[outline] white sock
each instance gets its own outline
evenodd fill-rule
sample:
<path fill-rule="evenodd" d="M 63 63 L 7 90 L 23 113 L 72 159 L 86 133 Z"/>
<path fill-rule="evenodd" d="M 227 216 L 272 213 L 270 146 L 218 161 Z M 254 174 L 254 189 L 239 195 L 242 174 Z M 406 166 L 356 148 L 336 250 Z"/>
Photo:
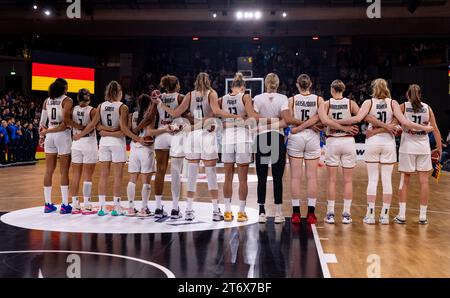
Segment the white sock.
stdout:
<path fill-rule="evenodd" d="M 68 205 L 69 204 L 68 199 L 68 188 L 70 188 L 66 185 L 61 185 L 60 188 L 61 188 L 62 202 L 64 205 Z"/>
<path fill-rule="evenodd" d="M 51 198 L 52 187 L 51 186 L 47 187 L 44 186 L 44 194 L 45 202 L 46 204 L 50 204 L 52 203 Z"/>
<path fill-rule="evenodd" d="M 180 196 L 181 180 L 181 175 L 183 164 L 183 159 L 181 158 L 171 158 L 171 178 L 172 180 L 171 185 L 171 189 L 173 204 L 173 209 L 177 210 L 178 208 L 178 204 Z"/>
<path fill-rule="evenodd" d="M 162 202 L 162 195 L 155 195 L 156 205 L 156 209 L 161 209 L 162 204 L 161 200 Z"/>
<path fill-rule="evenodd" d="M 79 200 L 77 196 L 72 196 L 72 205 L 74 206 L 78 206 L 79 204 Z"/>
<path fill-rule="evenodd" d="M 150 196 L 151 192 L 151 188 L 150 184 L 143 184 L 141 193 L 142 197 L 142 208 L 146 208 L 148 207 L 148 203 Z"/>
<path fill-rule="evenodd" d="M 106 195 L 100 195 L 98 196 L 99 198 L 99 205 L 100 207 L 104 207 L 106 204 Z"/>
<path fill-rule="evenodd" d="M 282 206 L 281 204 L 277 204 L 275 205 L 276 209 L 276 215 L 282 215 Z"/>
<path fill-rule="evenodd" d="M 389 216 L 389 214 L 390 204 L 388 203 L 383 203 L 382 211 L 381 212 L 381 216 Z"/>
<path fill-rule="evenodd" d="M 120 207 L 121 199 L 121 197 L 118 197 L 114 196 L 113 199 L 115 208 L 116 207 Z"/>
<path fill-rule="evenodd" d="M 366 215 L 369 216 L 374 216 L 375 206 L 375 202 L 369 202 L 367 207 L 367 211 Z"/>
<path fill-rule="evenodd" d="M 229 198 L 224 198 L 225 210 L 225 212 L 230 212 L 231 210 L 231 199 Z"/>
<path fill-rule="evenodd" d="M 314 207 L 314 208 L 316 207 L 316 203 L 317 199 L 315 198 L 308 198 L 308 206 L 310 207 Z"/>
<path fill-rule="evenodd" d="M 246 202 L 245 200 L 240 200 L 239 203 L 239 212 L 245 212 Z"/>
<path fill-rule="evenodd" d="M 299 207 L 300 205 L 300 200 L 296 199 L 293 199 L 292 202 L 292 206 L 295 207 Z"/>
<path fill-rule="evenodd" d="M 352 204 L 352 200 L 344 199 L 344 204 L 343 213 L 347 213 L 350 214 L 351 204 Z"/>
<path fill-rule="evenodd" d="M 426 212 L 427 214 L 427 205 L 420 205 L 420 213 L 419 218 L 422 219 L 426 219 L 427 217 Z"/>
<path fill-rule="evenodd" d="M 88 181 L 84 181 L 83 184 L 83 199 L 84 205 L 90 204 L 91 193 L 92 187 L 92 182 Z"/>
<path fill-rule="evenodd" d="M 192 209 L 193 201 L 194 199 L 192 198 L 187 198 L 187 202 L 186 209 L 188 211 L 194 210 Z"/>
<path fill-rule="evenodd" d="M 136 184 L 130 181 L 127 186 L 127 195 L 129 206 L 129 208 L 134 208 L 135 195 L 136 185 Z"/>
<path fill-rule="evenodd" d="M 213 211 L 215 212 L 219 212 L 218 200 L 217 199 L 213 199 L 212 201 L 211 199 L 213 206 Z"/>
<path fill-rule="evenodd" d="M 328 200 L 327 205 L 327 213 L 331 213 L 334 214 L 335 202 L 334 200 Z"/>
<path fill-rule="evenodd" d="M 399 217 L 403 219 L 406 217 L 406 202 L 400 202 L 399 205 Z"/>

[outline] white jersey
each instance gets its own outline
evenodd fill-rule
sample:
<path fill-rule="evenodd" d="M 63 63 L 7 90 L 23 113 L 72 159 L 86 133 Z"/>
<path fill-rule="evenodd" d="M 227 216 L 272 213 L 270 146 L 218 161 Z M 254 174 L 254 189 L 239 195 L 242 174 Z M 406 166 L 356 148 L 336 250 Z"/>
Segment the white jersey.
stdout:
<path fill-rule="evenodd" d="M 170 108 L 174 110 L 178 107 L 179 103 L 178 104 L 179 93 L 165 93 L 161 95 L 161 102 Z M 159 120 L 156 128 L 160 128 L 173 122 L 173 117 L 162 108 L 158 106 L 158 111 Z"/>
<path fill-rule="evenodd" d="M 114 102 L 106 101 L 101 103 L 99 107 L 100 111 L 100 120 L 102 125 L 114 129 L 120 129 L 120 109 L 123 104 L 122 102 Z M 101 138 L 100 142 L 100 146 L 113 146 L 117 145 L 121 146 L 125 145 L 125 137 L 118 138 L 116 137 L 107 136 Z"/>
<path fill-rule="evenodd" d="M 91 121 L 91 117 L 90 115 L 93 108 L 92 106 L 88 106 L 82 107 L 78 105 L 73 108 L 72 116 L 72 120 L 76 123 L 83 126 L 87 126 Z M 96 136 L 96 132 L 95 128 L 92 132 L 85 136 L 86 137 L 90 137 L 95 138 Z M 76 128 L 73 128 L 73 135 L 77 134 L 81 132 L 82 131 Z"/>
<path fill-rule="evenodd" d="M 247 115 L 246 109 L 243 101 L 244 93 L 239 93 L 235 95 L 228 94 L 223 96 L 222 101 L 222 110 L 223 110 L 231 114 L 238 115 L 243 117 Z"/>
<path fill-rule="evenodd" d="M 375 117 L 380 121 L 386 123 L 391 123 L 394 117 L 393 112 L 392 103 L 392 99 L 388 98 L 384 99 L 371 98 L 371 106 L 369 114 Z M 395 140 L 393 134 L 386 132 L 382 132 L 384 133 L 377 134 L 371 137 L 371 141 L 383 144 L 387 141 Z M 367 129 L 373 129 L 373 125 L 370 123 Z"/>
<path fill-rule="evenodd" d="M 348 119 L 352 117 L 351 110 L 351 100 L 347 98 L 337 99 L 331 98 L 329 101 L 329 106 L 328 115 L 331 119 L 338 120 L 344 120 Z M 347 132 L 327 127 L 327 131 L 326 135 L 329 137 L 336 137 L 351 136 L 351 134 Z"/>
<path fill-rule="evenodd" d="M 222 97 L 222 110 L 232 114 L 241 116 L 243 119 L 247 114 L 243 100 L 245 93 L 239 93 L 235 95 L 228 94 Z M 247 129 L 243 126 L 238 126 L 228 127 L 223 131 L 222 138 L 222 142 L 225 144 L 231 144 L 248 143 L 252 141 L 252 137 Z M 223 120 L 232 123 L 236 120 L 232 118 L 228 118 Z"/>
<path fill-rule="evenodd" d="M 135 112 L 132 114 L 131 121 L 131 127 L 133 131 L 139 124 L 138 121 L 139 112 Z M 138 133 L 139 138 L 140 137 L 146 137 L 147 135 L 145 128 Z M 133 141 L 131 143 L 131 147 L 145 147 L 141 144 Z"/>
<path fill-rule="evenodd" d="M 193 116 L 195 121 L 196 120 L 200 120 L 206 117 L 212 113 L 212 110 L 209 101 L 209 97 L 211 93 L 211 91 L 207 91 L 206 95 L 202 95 L 201 92 L 196 91 L 192 91 L 191 93 L 190 106 L 190 112 Z"/>
<path fill-rule="evenodd" d="M 318 96 L 314 94 L 304 95 L 300 94 L 293 96 L 293 114 L 295 118 L 300 120 L 302 121 L 306 121 L 317 114 L 318 112 Z"/>
<path fill-rule="evenodd" d="M 46 108 L 48 116 L 48 128 L 53 128 L 58 126 L 62 123 L 64 119 L 62 103 L 66 97 L 66 95 L 62 95 L 62 96 L 55 98 L 56 99 L 47 98 L 46 103 Z"/>
<path fill-rule="evenodd" d="M 428 135 L 425 131 L 410 130 L 403 126 L 403 132 L 402 134 L 399 152 L 403 153 L 412 154 L 430 154 L 431 150 Z M 429 106 L 422 102 L 422 108 L 416 113 L 413 109 L 411 102 L 405 102 L 405 109 L 404 114 L 407 119 L 415 123 L 425 125 L 429 123 L 430 117 Z"/>

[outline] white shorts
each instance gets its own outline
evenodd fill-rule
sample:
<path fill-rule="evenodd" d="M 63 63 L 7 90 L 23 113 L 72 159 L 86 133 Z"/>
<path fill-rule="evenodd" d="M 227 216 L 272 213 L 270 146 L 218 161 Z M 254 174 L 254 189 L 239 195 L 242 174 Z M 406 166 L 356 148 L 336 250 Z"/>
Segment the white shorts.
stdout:
<path fill-rule="evenodd" d="M 431 154 L 415 154 L 399 153 L 399 160 L 398 171 L 408 173 L 423 172 L 427 172 L 432 170 L 432 165 Z"/>
<path fill-rule="evenodd" d="M 71 135 L 71 131 L 67 129 L 67 130 L 62 131 L 54 133 L 47 133 L 44 144 L 44 152 L 51 154 L 58 154 L 59 156 L 64 155 L 70 155 L 71 153 L 72 140 Z"/>
<path fill-rule="evenodd" d="M 209 132 L 201 130 L 195 130 L 190 132 L 189 132 L 186 138 L 186 147 L 185 145 L 186 153 L 186 159 L 189 160 L 218 160 L 218 148 L 216 134 L 215 132 Z"/>
<path fill-rule="evenodd" d="M 127 161 L 127 157 L 126 146 L 119 145 L 115 145 L 109 146 L 100 145 L 99 148 L 99 161 L 102 162 L 107 162 L 107 161 L 115 163 L 123 163 Z"/>
<path fill-rule="evenodd" d="M 154 144 L 154 149 L 157 150 L 169 150 L 171 146 L 172 136 L 171 134 L 167 133 L 163 133 L 163 134 L 156 136 Z"/>
<path fill-rule="evenodd" d="M 185 157 L 185 149 L 184 147 L 186 143 L 186 139 L 187 135 L 183 132 L 180 132 L 176 134 L 171 136 L 170 152 L 170 156 L 173 157 L 177 158 L 181 158 Z"/>
<path fill-rule="evenodd" d="M 355 141 L 353 137 L 328 137 L 326 141 L 326 145 L 325 162 L 327 166 L 334 167 L 341 166 L 344 168 L 354 168 L 356 165 L 356 154 Z"/>
<path fill-rule="evenodd" d="M 252 162 L 252 143 L 239 143 L 233 144 L 222 144 L 222 161 L 225 163 L 248 164 Z"/>
<path fill-rule="evenodd" d="M 288 138 L 287 148 L 289 157 L 299 158 L 303 158 L 307 160 L 311 160 L 320 158 L 321 154 L 320 139 L 320 135 L 312 130 L 308 129 L 296 134 L 290 134 Z"/>
<path fill-rule="evenodd" d="M 93 150 L 82 150 L 72 149 L 71 155 L 72 161 L 72 163 L 79 164 L 93 164 L 97 163 L 98 159 L 98 151 L 97 149 Z"/>
<path fill-rule="evenodd" d="M 395 140 L 390 140 L 385 143 L 382 143 L 371 141 L 372 137 L 366 140 L 365 147 L 364 158 L 365 162 L 371 163 L 392 164 L 397 162 L 397 157 Z"/>
<path fill-rule="evenodd" d="M 146 174 L 155 172 L 155 164 L 154 149 L 151 147 L 132 147 L 130 153 L 128 167 L 128 173 L 139 173 Z"/>

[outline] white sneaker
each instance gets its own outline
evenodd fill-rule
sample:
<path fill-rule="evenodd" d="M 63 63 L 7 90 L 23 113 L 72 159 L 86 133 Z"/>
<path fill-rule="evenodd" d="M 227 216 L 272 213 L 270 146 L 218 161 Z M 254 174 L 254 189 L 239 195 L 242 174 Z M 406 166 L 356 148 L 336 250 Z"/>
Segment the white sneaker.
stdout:
<path fill-rule="evenodd" d="M 367 216 L 367 215 L 363 218 L 363 222 L 370 225 L 374 225 L 376 223 L 375 216 L 371 215 L 373 216 Z"/>
<path fill-rule="evenodd" d="M 195 219 L 194 210 L 186 210 L 185 219 L 187 221 L 193 221 Z"/>
<path fill-rule="evenodd" d="M 219 208 L 219 211 L 215 212 L 213 212 L 213 221 L 216 222 L 223 221 L 224 219 L 224 217 Z"/>
<path fill-rule="evenodd" d="M 426 218 L 419 218 L 419 219 L 418 223 L 422 225 L 427 225 L 428 223 L 428 219 Z"/>
<path fill-rule="evenodd" d="M 327 213 L 325 218 L 324 221 L 325 222 L 329 224 L 335 224 L 335 217 L 334 213 L 328 212 L 330 213 Z"/>
<path fill-rule="evenodd" d="M 352 222 L 351 215 L 348 213 L 346 212 L 342 214 L 342 223 L 345 224 L 351 224 Z"/>
<path fill-rule="evenodd" d="M 266 215 L 263 213 L 262 212 L 259 216 L 259 218 L 258 222 L 261 223 L 266 223 L 267 221 Z"/>
<path fill-rule="evenodd" d="M 285 221 L 285 217 L 282 215 L 279 214 L 275 216 L 274 222 L 277 224 L 284 223 Z"/>
<path fill-rule="evenodd" d="M 389 216 L 387 215 L 381 215 L 379 219 L 380 224 L 385 225 L 389 225 Z"/>
<path fill-rule="evenodd" d="M 406 218 L 403 218 L 398 215 L 394 218 L 393 222 L 399 224 L 406 224 Z"/>

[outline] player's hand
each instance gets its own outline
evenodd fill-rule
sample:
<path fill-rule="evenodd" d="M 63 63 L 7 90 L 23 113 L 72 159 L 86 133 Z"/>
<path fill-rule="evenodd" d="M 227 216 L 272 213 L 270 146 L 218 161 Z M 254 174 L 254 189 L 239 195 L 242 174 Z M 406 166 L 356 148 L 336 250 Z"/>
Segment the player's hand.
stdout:
<path fill-rule="evenodd" d="M 107 132 L 103 130 L 100 130 L 99 133 L 99 135 L 103 137 L 106 136 L 107 136 Z"/>
<path fill-rule="evenodd" d="M 42 128 L 39 133 L 41 137 L 42 136 L 45 136 L 47 133 L 48 129 L 44 128 Z"/>
<path fill-rule="evenodd" d="M 73 140 L 76 141 L 80 140 L 81 139 L 81 135 L 80 134 L 77 134 L 73 135 Z M 102 136 L 102 131 L 100 131 L 100 135 Z"/>
<path fill-rule="evenodd" d="M 366 139 L 368 139 L 375 135 L 374 130 L 372 129 L 368 129 L 366 132 Z"/>
<path fill-rule="evenodd" d="M 439 161 L 442 155 L 442 148 L 437 148 L 433 150 L 432 150 L 431 154 L 432 156 L 436 156 L 437 154 L 437 156 L 439 159 Z"/>
<path fill-rule="evenodd" d="M 424 131 L 428 133 L 429 133 L 434 131 L 434 128 L 430 125 L 429 124 L 429 123 L 425 124 L 424 125 Z"/>
<path fill-rule="evenodd" d="M 317 133 L 321 132 L 324 128 L 325 127 L 321 124 L 317 124 L 312 127 L 313 131 L 317 132 Z"/>
<path fill-rule="evenodd" d="M 345 126 L 344 129 L 345 127 L 344 131 L 345 131 L 353 135 L 353 136 L 358 134 L 359 130 L 358 126 L 354 125 L 350 126 Z"/>
<path fill-rule="evenodd" d="M 292 128 L 290 131 L 291 134 L 296 134 L 302 131 L 300 128 L 300 126 L 299 126 Z"/>

